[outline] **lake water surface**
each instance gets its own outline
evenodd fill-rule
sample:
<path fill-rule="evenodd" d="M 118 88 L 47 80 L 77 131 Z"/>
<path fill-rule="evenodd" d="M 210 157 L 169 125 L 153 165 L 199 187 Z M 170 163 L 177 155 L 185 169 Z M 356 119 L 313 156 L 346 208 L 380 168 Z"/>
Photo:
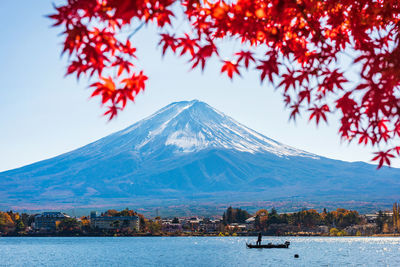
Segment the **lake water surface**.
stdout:
<path fill-rule="evenodd" d="M 246 249 L 245 242 L 255 242 L 256 237 L 0 237 L 0 266 L 231 266 L 373 266 L 400 266 L 400 238 L 370 237 L 264 237 L 262 243 L 291 241 L 290 249 Z M 300 258 L 294 258 L 294 254 L 299 254 Z"/>

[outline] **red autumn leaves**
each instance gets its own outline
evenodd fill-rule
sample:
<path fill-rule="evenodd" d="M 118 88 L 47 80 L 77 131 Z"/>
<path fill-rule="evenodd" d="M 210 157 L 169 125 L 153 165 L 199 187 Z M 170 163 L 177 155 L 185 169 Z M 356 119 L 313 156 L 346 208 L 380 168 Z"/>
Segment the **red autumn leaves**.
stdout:
<path fill-rule="evenodd" d="M 204 68 L 212 57 L 221 59 L 221 72 L 231 79 L 241 75 L 243 70 L 256 71 L 260 76 L 260 81 L 269 83 L 281 90 L 285 103 L 294 119 L 301 113 L 308 113 L 310 119 L 316 122 L 327 121 L 329 113 L 336 111 L 341 115 L 339 134 L 348 141 L 357 140 L 360 144 L 383 145 L 387 148 L 376 153 L 375 159 L 379 165 L 390 164 L 390 158 L 400 155 L 400 146 L 396 145 L 400 137 L 400 36 L 400 4 L 398 0 L 371 1 L 367 0 L 243 0 L 231 1 L 167 0 L 69 0 L 66 4 L 56 8 L 56 13 L 50 16 L 57 26 L 64 28 L 64 50 L 70 57 L 67 73 L 80 77 L 83 73 L 99 81 L 92 84 L 93 96 L 100 96 L 103 104 L 108 106 L 106 113 L 111 119 L 144 89 L 147 77 L 135 66 L 135 50 L 128 38 L 121 36 L 122 28 L 132 25 L 136 27 L 153 22 L 160 28 L 160 44 L 163 54 L 169 51 L 179 56 L 187 56 L 192 68 Z M 221 41 L 240 41 L 242 45 L 227 58 L 221 58 Z M 174 31 L 173 18 L 177 16 L 178 9 L 183 11 L 189 30 Z M 341 59 L 350 53 L 356 75 L 349 80 Z"/>

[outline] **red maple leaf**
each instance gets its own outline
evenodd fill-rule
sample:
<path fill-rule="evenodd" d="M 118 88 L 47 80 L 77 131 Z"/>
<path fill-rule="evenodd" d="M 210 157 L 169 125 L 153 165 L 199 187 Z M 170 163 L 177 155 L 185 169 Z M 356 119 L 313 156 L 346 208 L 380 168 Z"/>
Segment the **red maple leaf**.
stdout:
<path fill-rule="evenodd" d="M 392 154 L 390 154 L 390 150 L 385 152 L 383 151 L 373 153 L 377 155 L 371 160 L 374 161 L 378 161 L 379 159 L 378 168 L 378 169 L 382 167 L 385 163 L 388 165 L 390 165 L 390 158 L 393 158 L 396 157 Z"/>
<path fill-rule="evenodd" d="M 117 114 L 119 110 L 122 110 L 122 108 L 115 105 L 111 105 L 113 106 L 109 106 L 107 111 L 103 114 L 106 116 L 109 116 L 109 120 L 112 120 Z"/>
<path fill-rule="evenodd" d="M 165 34 L 161 34 L 161 38 L 162 37 L 159 43 L 159 45 L 162 45 L 162 54 L 164 55 L 167 49 L 169 48 L 174 52 L 175 52 L 177 47 L 176 43 L 177 41 L 174 37 L 173 35 Z"/>
<path fill-rule="evenodd" d="M 226 72 L 230 79 L 232 79 L 233 78 L 233 74 L 236 73 L 239 75 L 240 75 L 240 73 L 238 69 L 238 64 L 230 61 L 224 61 L 224 64 L 221 69 L 221 73 Z"/>
<path fill-rule="evenodd" d="M 262 71 L 261 76 L 261 81 L 262 83 L 267 75 L 271 83 L 272 81 L 273 83 L 273 74 L 278 74 L 278 66 L 275 60 L 261 60 L 260 63 L 262 63 L 255 68 Z"/>
<path fill-rule="evenodd" d="M 316 105 L 314 105 L 314 107 L 308 109 L 310 112 L 311 110 L 311 116 L 310 114 L 309 120 L 312 120 L 314 117 L 317 125 L 319 122 L 321 117 L 325 122 L 327 122 L 327 118 L 325 113 L 330 112 L 329 106 L 325 104 L 319 107 Z"/>
<path fill-rule="evenodd" d="M 244 64 L 246 68 L 247 69 L 249 65 L 250 61 L 255 62 L 255 60 L 253 56 L 253 53 L 249 51 L 241 51 L 235 54 L 236 55 L 238 56 L 237 62 L 239 63 L 243 60 L 244 60 Z"/>

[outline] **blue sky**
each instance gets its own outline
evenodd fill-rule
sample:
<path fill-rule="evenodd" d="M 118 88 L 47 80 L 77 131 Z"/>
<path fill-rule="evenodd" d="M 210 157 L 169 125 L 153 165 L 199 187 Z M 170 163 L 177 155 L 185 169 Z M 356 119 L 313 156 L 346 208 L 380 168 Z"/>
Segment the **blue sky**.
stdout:
<path fill-rule="evenodd" d="M 101 115 L 104 111 L 100 106 L 98 99 L 89 99 L 90 92 L 87 88 L 89 81 L 84 78 L 78 81 L 73 76 L 65 78 L 66 59 L 60 56 L 62 39 L 59 35 L 61 28 L 50 28 L 51 21 L 43 16 L 53 12 L 51 1 L 4 1 L 0 10 L 1 39 L 0 46 L 0 75 L 1 79 L 0 94 L 0 171 L 11 169 L 61 154 L 82 146 L 116 131 L 120 130 L 149 115 L 171 102 L 185 100 L 198 99 L 207 103 L 249 127 L 273 139 L 300 149 L 327 157 L 348 161 L 368 161 L 372 158 L 371 148 L 341 142 L 338 133 L 338 117 L 332 116 L 328 125 L 321 124 L 318 128 L 304 116 L 295 122 L 288 121 L 289 113 L 284 107 L 280 93 L 269 86 L 260 84 L 259 77 L 254 70 L 243 74 L 241 78 L 230 81 L 226 75 L 220 75 L 220 65 L 209 64 L 203 73 L 199 70 L 191 71 L 186 59 L 168 55 L 162 58 L 160 49 L 157 45 L 159 39 L 152 27 L 143 28 L 135 35 L 133 42 L 138 48 L 139 65 L 149 77 L 145 92 L 137 97 L 135 104 L 131 103 L 116 119 L 110 122 Z M 394 162 L 394 166 L 400 167 L 399 162 Z"/>

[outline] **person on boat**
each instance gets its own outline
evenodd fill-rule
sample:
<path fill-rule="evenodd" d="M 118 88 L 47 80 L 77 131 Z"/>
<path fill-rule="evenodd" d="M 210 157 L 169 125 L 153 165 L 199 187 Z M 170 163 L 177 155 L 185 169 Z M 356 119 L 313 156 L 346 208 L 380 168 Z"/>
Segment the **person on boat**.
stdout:
<path fill-rule="evenodd" d="M 259 232 L 258 237 L 256 244 L 257 245 L 261 245 L 262 237 L 261 232 Z"/>

